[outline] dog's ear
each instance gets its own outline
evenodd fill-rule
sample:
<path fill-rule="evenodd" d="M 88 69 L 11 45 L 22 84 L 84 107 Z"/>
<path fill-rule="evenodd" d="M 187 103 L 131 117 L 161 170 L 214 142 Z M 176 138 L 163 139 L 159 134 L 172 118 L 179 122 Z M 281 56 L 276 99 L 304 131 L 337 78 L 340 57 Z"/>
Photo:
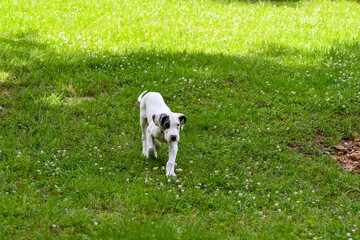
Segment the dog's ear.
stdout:
<path fill-rule="evenodd" d="M 169 118 L 169 116 L 167 114 L 163 113 L 159 114 L 154 114 L 152 117 L 154 124 L 160 128 L 162 130 L 164 130 L 170 127 Z"/>
<path fill-rule="evenodd" d="M 183 121 L 183 124 L 181 125 L 181 129 L 182 131 L 184 126 L 187 122 L 187 119 L 185 115 L 180 113 L 178 113 L 178 116 L 180 123 Z"/>

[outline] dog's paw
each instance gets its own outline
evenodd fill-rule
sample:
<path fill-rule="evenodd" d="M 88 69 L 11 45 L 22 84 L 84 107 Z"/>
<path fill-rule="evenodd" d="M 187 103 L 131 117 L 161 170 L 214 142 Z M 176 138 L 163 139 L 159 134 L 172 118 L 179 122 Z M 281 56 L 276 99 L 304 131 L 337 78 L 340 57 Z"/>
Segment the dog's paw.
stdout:
<path fill-rule="evenodd" d="M 148 156 L 151 155 L 152 157 L 157 158 L 157 152 L 155 147 L 153 148 L 149 148 L 148 151 L 148 153 L 149 151 Z"/>
<path fill-rule="evenodd" d="M 176 176 L 175 171 L 174 173 L 175 163 L 169 162 L 166 164 L 166 176 Z"/>
<path fill-rule="evenodd" d="M 176 177 L 176 174 L 173 172 L 167 172 L 166 174 L 166 178 L 167 177 L 171 176 Z"/>
<path fill-rule="evenodd" d="M 158 157 L 157 152 L 158 151 L 153 151 L 152 154 L 153 157 L 156 158 Z"/>
<path fill-rule="evenodd" d="M 149 152 L 143 152 L 142 155 L 143 156 L 147 158 L 149 158 Z"/>

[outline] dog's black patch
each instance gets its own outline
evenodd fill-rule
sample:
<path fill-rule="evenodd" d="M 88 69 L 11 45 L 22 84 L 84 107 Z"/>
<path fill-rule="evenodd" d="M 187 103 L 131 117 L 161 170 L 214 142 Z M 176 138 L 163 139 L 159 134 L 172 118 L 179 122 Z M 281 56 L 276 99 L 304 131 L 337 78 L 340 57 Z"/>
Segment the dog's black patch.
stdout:
<path fill-rule="evenodd" d="M 159 121 L 161 126 L 163 130 L 165 130 L 169 128 L 170 128 L 170 119 L 168 115 L 164 113 L 162 113 L 159 118 Z"/>

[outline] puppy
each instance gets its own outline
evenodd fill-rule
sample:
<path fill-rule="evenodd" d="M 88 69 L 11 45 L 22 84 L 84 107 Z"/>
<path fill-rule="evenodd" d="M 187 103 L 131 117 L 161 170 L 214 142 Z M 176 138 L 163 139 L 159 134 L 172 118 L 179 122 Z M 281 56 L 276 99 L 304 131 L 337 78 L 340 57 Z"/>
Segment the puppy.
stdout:
<path fill-rule="evenodd" d="M 138 98 L 138 102 L 140 103 L 140 124 L 142 131 L 142 144 L 143 148 L 142 153 L 146 158 L 151 154 L 157 159 L 157 153 L 155 143 L 160 144 L 160 142 L 169 142 L 169 159 L 166 165 L 166 176 L 176 176 L 174 170 L 176 157 L 178 149 L 178 143 L 180 139 L 179 133 L 183 128 L 187 121 L 186 115 L 179 113 L 173 113 L 165 103 L 160 93 L 143 91 Z M 181 126 L 182 121 L 183 125 Z"/>

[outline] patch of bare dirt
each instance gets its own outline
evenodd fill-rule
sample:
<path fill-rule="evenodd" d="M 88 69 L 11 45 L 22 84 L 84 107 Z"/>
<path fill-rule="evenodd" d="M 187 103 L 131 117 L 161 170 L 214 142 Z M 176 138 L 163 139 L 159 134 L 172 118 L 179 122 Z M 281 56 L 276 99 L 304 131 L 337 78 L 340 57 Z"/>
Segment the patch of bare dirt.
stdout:
<path fill-rule="evenodd" d="M 329 152 L 330 155 L 337 159 L 340 164 L 345 171 L 352 171 L 357 173 L 360 174 L 360 138 L 356 138 L 356 139 L 349 141 L 344 142 L 334 147 L 333 147 L 331 152 Z"/>
<path fill-rule="evenodd" d="M 65 98 L 65 103 L 69 104 L 82 102 L 83 101 L 91 101 L 96 99 L 92 97 L 87 97 L 87 96 L 85 97 L 71 97 Z"/>

